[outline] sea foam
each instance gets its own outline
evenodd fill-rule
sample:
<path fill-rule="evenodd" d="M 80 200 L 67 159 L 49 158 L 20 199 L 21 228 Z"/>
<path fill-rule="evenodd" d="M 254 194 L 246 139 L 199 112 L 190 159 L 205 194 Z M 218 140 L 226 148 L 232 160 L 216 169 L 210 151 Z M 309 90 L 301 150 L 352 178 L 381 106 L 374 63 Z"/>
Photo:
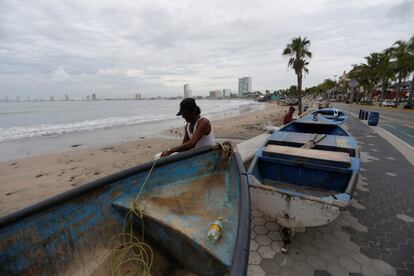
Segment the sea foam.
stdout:
<path fill-rule="evenodd" d="M 0 142 L 40 136 L 58 136 L 66 133 L 86 131 L 92 131 L 102 129 L 134 125 L 144 123 L 158 122 L 177 118 L 175 114 L 177 107 L 175 102 L 173 108 L 174 112 L 168 111 L 168 113 L 160 114 L 158 115 L 152 114 L 155 109 L 150 105 L 157 102 L 153 101 L 145 107 L 145 114 L 126 116 L 110 116 L 102 118 L 63 123 L 50 123 L 36 124 L 25 126 L 0 127 Z M 230 100 L 226 101 L 198 101 L 202 111 L 202 115 L 217 114 L 238 110 L 258 104 L 252 101 L 238 100 Z"/>

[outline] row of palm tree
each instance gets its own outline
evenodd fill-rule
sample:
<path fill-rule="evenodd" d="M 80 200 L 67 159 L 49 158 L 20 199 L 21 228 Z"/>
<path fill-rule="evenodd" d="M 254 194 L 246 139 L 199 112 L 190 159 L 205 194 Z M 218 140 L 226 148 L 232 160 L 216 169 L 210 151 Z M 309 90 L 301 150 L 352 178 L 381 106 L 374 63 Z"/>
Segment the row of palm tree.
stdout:
<path fill-rule="evenodd" d="M 365 57 L 365 63 L 354 65 L 352 69 L 348 74 L 349 77 L 357 79 L 362 87 L 367 97 L 370 97 L 372 91 L 376 86 L 380 85 L 381 89 L 381 103 L 383 102 L 385 93 L 391 81 L 397 82 L 397 104 L 400 100 L 400 93 L 401 83 L 407 79 L 412 72 L 414 72 L 414 35 L 410 40 L 406 41 L 400 40 L 396 41 L 392 46 L 380 52 L 374 52 Z M 414 86 L 414 76 L 412 82 Z"/>
<path fill-rule="evenodd" d="M 381 86 L 381 104 L 383 101 L 384 95 L 391 81 L 397 82 L 397 103 L 400 99 L 400 91 L 401 83 L 407 79 L 414 70 L 414 36 L 407 41 L 398 40 L 390 47 L 380 52 L 374 52 L 365 57 L 365 63 L 354 65 L 347 76 L 358 80 L 360 85 L 364 89 L 364 94 L 370 98 L 372 90 L 379 85 Z M 293 38 L 283 51 L 282 56 L 289 56 L 288 66 L 293 69 L 297 77 L 297 82 L 298 106 L 299 112 L 302 112 L 302 85 L 303 75 L 309 72 L 308 67 L 312 54 L 309 49 L 310 45 L 310 41 L 305 37 L 304 38 L 300 37 Z M 338 85 L 335 81 L 327 79 L 320 84 L 307 89 L 306 92 L 313 93 L 319 93 L 324 92 Z M 414 88 L 414 75 L 413 73 L 412 86 Z"/>

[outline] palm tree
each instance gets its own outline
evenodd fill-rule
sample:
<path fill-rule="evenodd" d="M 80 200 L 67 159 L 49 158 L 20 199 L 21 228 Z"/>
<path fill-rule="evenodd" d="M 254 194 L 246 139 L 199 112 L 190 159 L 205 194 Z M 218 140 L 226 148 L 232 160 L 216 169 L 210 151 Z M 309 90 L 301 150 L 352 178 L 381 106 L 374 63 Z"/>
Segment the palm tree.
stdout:
<path fill-rule="evenodd" d="M 282 54 L 284 56 L 289 56 L 288 67 L 292 67 L 297 75 L 298 101 L 298 111 L 300 115 L 302 112 L 302 85 L 303 73 L 308 73 L 309 71 L 306 66 L 310 63 L 305 59 L 312 58 L 312 54 L 309 50 L 310 42 L 305 36 L 303 39 L 300 36 L 292 39 L 291 43 L 287 45 Z"/>
<path fill-rule="evenodd" d="M 411 70 L 409 71 L 414 72 L 414 36 L 412 36 L 408 43 L 409 58 L 409 62 Z M 411 89 L 407 106 L 411 106 L 414 105 L 414 74 L 413 72 L 411 84 Z"/>
<path fill-rule="evenodd" d="M 326 98 L 328 106 L 329 106 L 330 100 L 331 95 L 332 97 L 332 91 L 336 86 L 336 82 L 330 79 L 326 79 L 318 86 L 320 86 L 320 90 L 322 91 Z"/>
<path fill-rule="evenodd" d="M 354 64 L 353 67 L 348 74 L 348 76 L 350 79 L 354 79 L 358 80 L 359 85 L 364 88 L 364 92 L 366 92 L 367 84 L 368 80 L 367 79 L 367 73 L 368 73 L 366 69 L 365 64 Z M 356 89 L 357 95 L 356 99 L 357 99 L 358 103 L 360 100 L 359 89 Z"/>
<path fill-rule="evenodd" d="M 366 56 L 367 62 L 367 64 L 362 63 L 357 65 L 353 65 L 353 69 L 349 72 L 349 77 L 352 78 L 357 79 L 364 91 L 364 93 L 363 91 L 364 97 L 369 97 L 370 100 L 371 98 L 371 93 L 376 84 L 377 80 L 374 70 L 374 66 L 373 65 L 374 59 L 373 60 L 371 56 L 367 57 Z"/>
<path fill-rule="evenodd" d="M 392 67 L 396 75 L 398 82 L 397 90 L 396 105 L 398 105 L 400 98 L 400 92 L 401 82 L 407 78 L 413 69 L 412 57 L 410 59 L 409 43 L 404 41 L 400 40 L 396 41 L 391 49 Z"/>
<path fill-rule="evenodd" d="M 380 82 L 380 78 L 378 70 L 381 61 L 380 54 L 381 53 L 373 53 L 366 57 L 365 56 L 366 62 L 366 64 L 362 64 L 363 69 L 367 79 L 369 83 L 367 88 L 368 90 L 370 100 L 372 97 L 372 91 L 375 87 Z"/>
<path fill-rule="evenodd" d="M 367 61 L 371 63 L 372 67 L 372 75 L 375 79 L 375 84 L 381 83 L 381 95 L 380 104 L 381 106 L 384 99 L 384 95 L 387 89 L 390 79 L 394 78 L 394 73 L 390 62 L 391 56 L 391 52 L 392 52 L 391 48 L 389 48 L 380 53 L 373 53 L 366 57 Z"/>

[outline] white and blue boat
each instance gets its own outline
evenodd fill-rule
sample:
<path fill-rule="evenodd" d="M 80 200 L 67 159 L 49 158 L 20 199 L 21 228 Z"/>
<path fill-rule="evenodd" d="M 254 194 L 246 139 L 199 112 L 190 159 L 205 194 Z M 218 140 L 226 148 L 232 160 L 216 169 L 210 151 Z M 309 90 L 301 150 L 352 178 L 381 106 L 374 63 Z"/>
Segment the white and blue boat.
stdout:
<path fill-rule="evenodd" d="M 319 109 L 311 113 L 320 115 L 325 118 L 330 120 L 340 125 L 344 123 L 346 121 L 347 117 L 345 113 L 345 112 L 335 108 L 322 108 L 324 109 Z"/>
<path fill-rule="evenodd" d="M 326 224 L 334 220 L 339 216 L 340 210 L 349 204 L 356 184 L 360 169 L 359 149 L 356 140 L 337 124 L 316 114 L 305 116 L 286 125 L 272 135 L 257 151 L 248 171 L 250 189 L 252 204 L 274 219 L 283 227 L 282 231 L 285 251 L 295 228 L 318 226 Z"/>

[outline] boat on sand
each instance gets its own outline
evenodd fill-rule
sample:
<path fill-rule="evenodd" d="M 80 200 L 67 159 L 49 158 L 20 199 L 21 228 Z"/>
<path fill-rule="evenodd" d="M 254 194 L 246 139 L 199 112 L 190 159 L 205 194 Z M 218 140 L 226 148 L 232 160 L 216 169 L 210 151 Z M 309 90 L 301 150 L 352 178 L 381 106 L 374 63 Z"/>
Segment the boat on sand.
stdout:
<path fill-rule="evenodd" d="M 245 275 L 247 267 L 250 235 L 250 206 L 247 179 L 239 154 L 232 151 L 230 145 L 204 147 L 157 160 L 134 167 L 78 187 L 16 212 L 0 218 L 0 275 L 29 274 L 68 275 L 80 274 L 93 275 L 125 274 L 138 272 L 154 275 Z M 206 236 L 209 227 L 218 217 L 222 217 L 223 225 L 220 238 L 213 243 Z"/>
<path fill-rule="evenodd" d="M 283 251 L 287 253 L 287 247 L 296 228 L 319 226 L 329 223 L 337 218 L 341 209 L 346 207 L 350 201 L 358 178 L 360 167 L 359 149 L 356 140 L 337 124 L 317 114 L 302 117 L 286 125 L 276 132 L 272 134 L 258 150 L 248 170 L 248 179 L 250 187 L 252 204 L 274 219 L 282 226 L 283 244 Z"/>

